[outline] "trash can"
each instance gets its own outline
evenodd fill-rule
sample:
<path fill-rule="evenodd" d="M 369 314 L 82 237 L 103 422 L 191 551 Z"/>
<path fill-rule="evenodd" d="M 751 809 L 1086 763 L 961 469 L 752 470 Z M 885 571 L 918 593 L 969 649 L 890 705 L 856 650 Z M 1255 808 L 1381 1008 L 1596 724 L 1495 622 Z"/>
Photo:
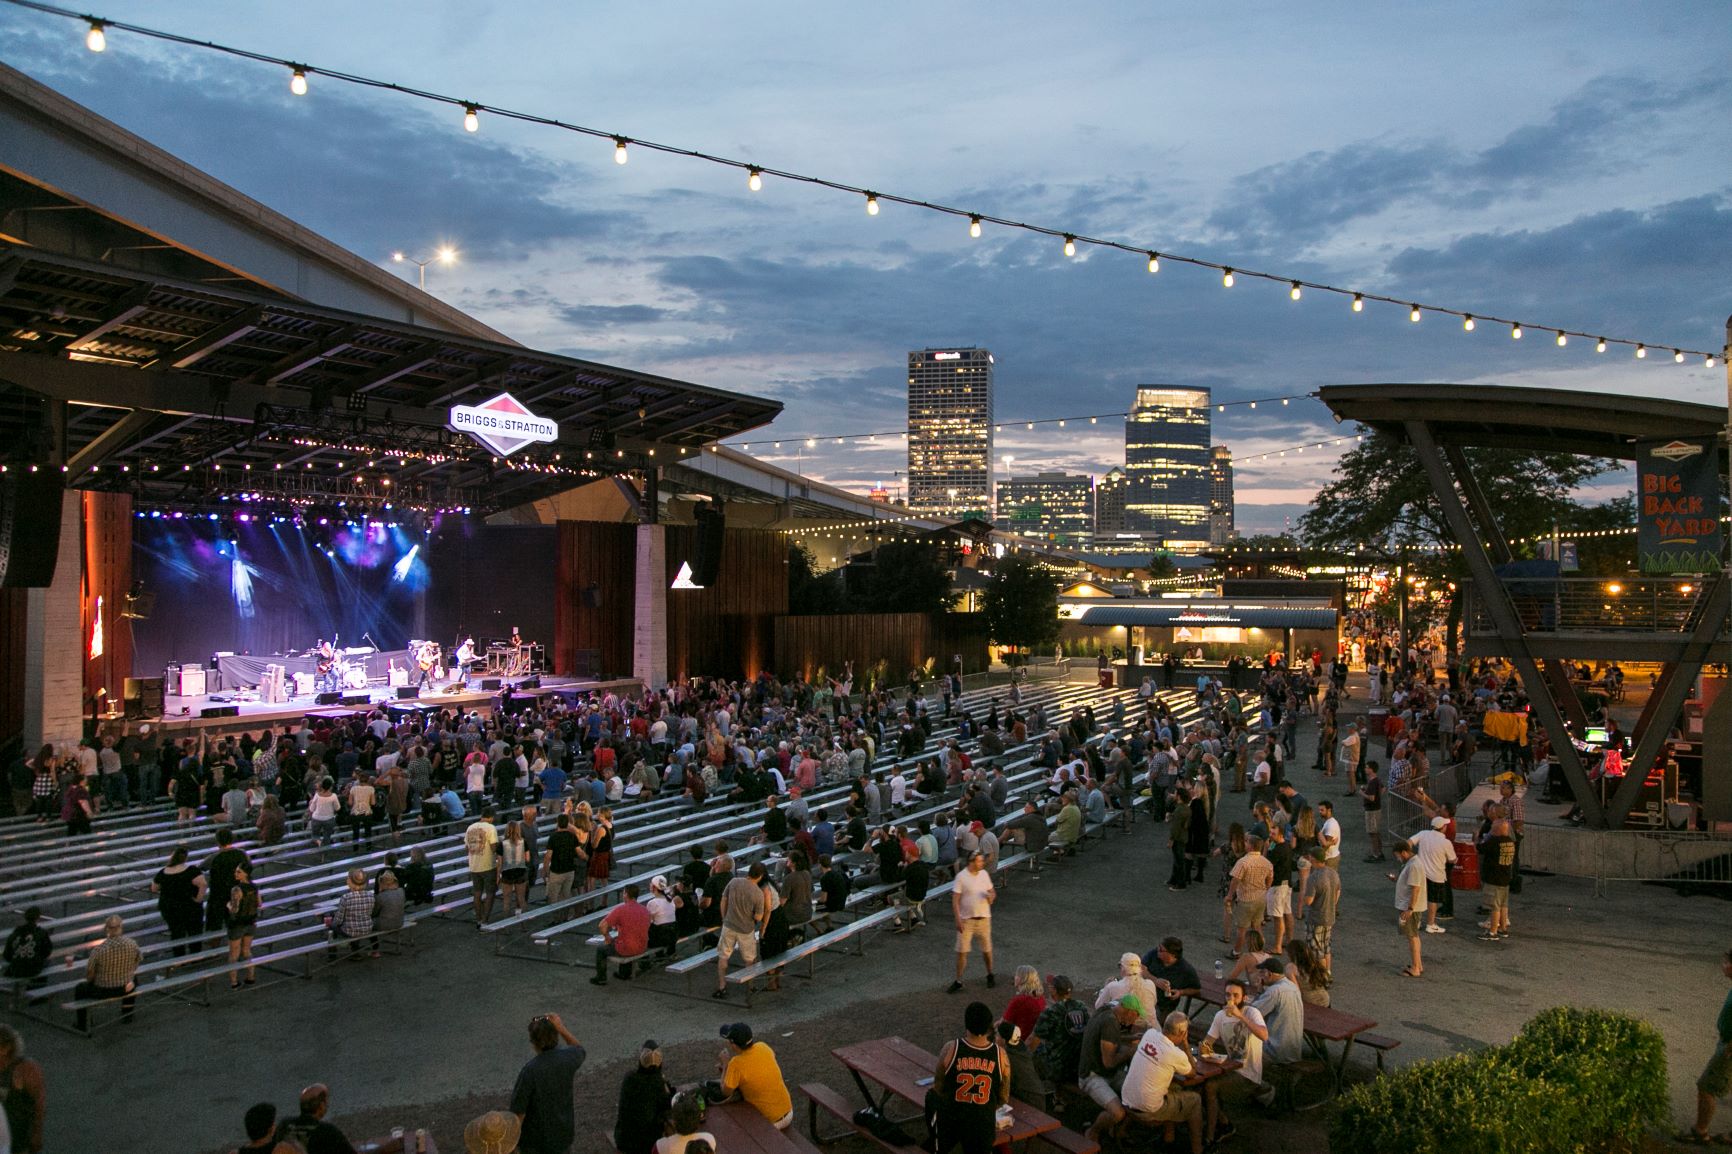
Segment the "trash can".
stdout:
<path fill-rule="evenodd" d="M 1476 844 L 1470 840 L 1463 839 L 1454 843 L 1457 860 L 1450 873 L 1450 885 L 1454 890 L 1479 890 L 1481 886 Z"/>

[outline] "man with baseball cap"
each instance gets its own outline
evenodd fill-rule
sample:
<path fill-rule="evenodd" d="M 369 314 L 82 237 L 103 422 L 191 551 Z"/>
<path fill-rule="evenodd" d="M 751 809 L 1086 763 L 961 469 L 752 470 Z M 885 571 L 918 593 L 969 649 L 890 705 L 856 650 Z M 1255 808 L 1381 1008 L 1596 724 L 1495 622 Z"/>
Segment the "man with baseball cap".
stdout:
<path fill-rule="evenodd" d="M 721 1052 L 718 1068 L 722 1075 L 721 1090 L 727 1098 L 737 1094 L 779 1130 L 786 1130 L 793 1120 L 792 1100 L 775 1056 L 769 1044 L 754 1039 L 753 1031 L 747 1023 L 737 1022 L 720 1027 L 720 1036 L 728 1042 Z"/>
<path fill-rule="evenodd" d="M 1119 1090 L 1139 1038 L 1135 1023 L 1144 1016 L 1144 1008 L 1137 996 L 1126 994 L 1117 1001 L 1096 1010 L 1084 1031 L 1079 1062 L 1079 1087 L 1101 1108 L 1101 1112 L 1087 1130 L 1088 1137 L 1097 1143 L 1104 1131 L 1118 1126 L 1125 1117 L 1124 1107 L 1119 1097 Z"/>
<path fill-rule="evenodd" d="M 1421 830 L 1411 838 L 1414 853 L 1425 875 L 1426 883 L 1426 919 L 1425 932 L 1439 934 L 1446 932 L 1437 922 L 1441 906 L 1447 918 L 1452 915 L 1452 897 L 1448 880 L 1448 870 L 1456 861 L 1456 853 L 1446 832 L 1452 821 L 1440 813 L 1432 819 L 1430 828 Z"/>

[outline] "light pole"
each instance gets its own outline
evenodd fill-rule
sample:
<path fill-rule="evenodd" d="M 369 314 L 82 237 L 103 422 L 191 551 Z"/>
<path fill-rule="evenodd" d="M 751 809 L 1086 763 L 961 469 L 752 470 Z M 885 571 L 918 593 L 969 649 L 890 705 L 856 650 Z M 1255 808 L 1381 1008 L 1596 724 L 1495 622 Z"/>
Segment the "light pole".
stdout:
<path fill-rule="evenodd" d="M 431 256 L 423 259 L 409 257 L 402 251 L 392 252 L 392 260 L 396 263 L 410 263 L 417 266 L 419 289 L 426 291 L 426 267 L 435 263 L 448 266 L 455 263 L 458 254 L 456 249 L 449 245 L 440 245 Z"/>

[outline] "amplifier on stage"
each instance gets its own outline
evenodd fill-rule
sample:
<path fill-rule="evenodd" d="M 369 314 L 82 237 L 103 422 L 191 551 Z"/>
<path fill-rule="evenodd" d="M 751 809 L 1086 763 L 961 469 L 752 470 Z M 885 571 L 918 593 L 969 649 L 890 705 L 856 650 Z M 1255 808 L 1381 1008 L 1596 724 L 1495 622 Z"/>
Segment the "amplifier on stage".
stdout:
<path fill-rule="evenodd" d="M 206 669 L 196 663 L 181 666 L 177 695 L 183 697 L 204 695 L 207 691 Z"/>

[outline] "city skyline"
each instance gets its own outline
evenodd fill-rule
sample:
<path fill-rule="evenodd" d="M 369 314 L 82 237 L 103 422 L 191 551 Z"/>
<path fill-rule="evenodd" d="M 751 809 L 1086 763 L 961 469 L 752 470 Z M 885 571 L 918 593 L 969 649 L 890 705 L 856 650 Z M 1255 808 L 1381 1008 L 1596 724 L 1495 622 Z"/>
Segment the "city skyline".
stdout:
<path fill-rule="evenodd" d="M 954 14 L 772 8 L 747 17 L 694 5 L 582 13 L 538 2 L 498 9 L 448 4 L 215 8 L 182 0 L 115 0 L 102 14 L 284 56 L 1067 230 L 1415 300 L 1696 348 L 1718 348 L 1727 307 L 1722 271 L 1732 256 L 1732 180 L 1703 160 L 1732 145 L 1732 84 L 1711 65 L 1732 43 L 1718 4 L 1682 2 L 1639 13 L 1606 1 L 1555 11 L 1469 3 L 1445 10 L 1304 11 L 1255 2 L 1244 12 L 1100 2 L 1077 5 L 1059 39 L 1040 20 L 992 19 L 970 27 L 978 49 L 936 70 L 917 66 L 901 46 L 954 34 Z M 743 177 L 636 150 L 622 167 L 610 145 L 486 116 L 471 135 L 455 113 L 319 77 L 297 98 L 277 69 L 114 33 L 99 56 L 61 19 L 0 10 L 0 52 L 9 63 L 394 272 L 389 254 L 456 247 L 457 263 L 427 268 L 428 290 L 526 344 L 785 401 L 781 438 L 902 428 L 905 350 L 955 341 L 991 347 L 998 356 L 995 451 L 1022 469 L 1102 472 L 1115 458 L 1116 428 L 1025 429 L 1016 419 L 1123 410 L 1126 391 L 1151 376 L 1230 400 L 1307 394 L 1323 383 L 1405 380 L 1541 385 L 1720 402 L 1724 372 L 1593 353 L 1591 342 L 1525 338 L 1373 303 L 1356 314 L 1335 296 L 1242 278 L 1237 285 L 1169 261 L 1152 277 L 1138 258 L 994 228 L 888 203 L 873 217 L 853 198 L 773 178 L 753 193 Z M 1259 454 L 1335 433 L 1320 405 L 1299 401 L 1281 411 L 1229 407 L 1214 423 L 1235 452 L 1241 532 L 1278 531 L 1328 477 L 1328 454 L 1257 460 Z M 765 455 L 780 464 L 863 492 L 905 468 L 905 447 L 882 436 L 878 445 Z M 1142 47 L 1152 35 L 1187 48 L 1152 68 Z M 573 34 L 589 46 L 580 71 L 560 46 Z M 1612 476 L 1588 495 L 1619 495 L 1629 480 Z"/>

